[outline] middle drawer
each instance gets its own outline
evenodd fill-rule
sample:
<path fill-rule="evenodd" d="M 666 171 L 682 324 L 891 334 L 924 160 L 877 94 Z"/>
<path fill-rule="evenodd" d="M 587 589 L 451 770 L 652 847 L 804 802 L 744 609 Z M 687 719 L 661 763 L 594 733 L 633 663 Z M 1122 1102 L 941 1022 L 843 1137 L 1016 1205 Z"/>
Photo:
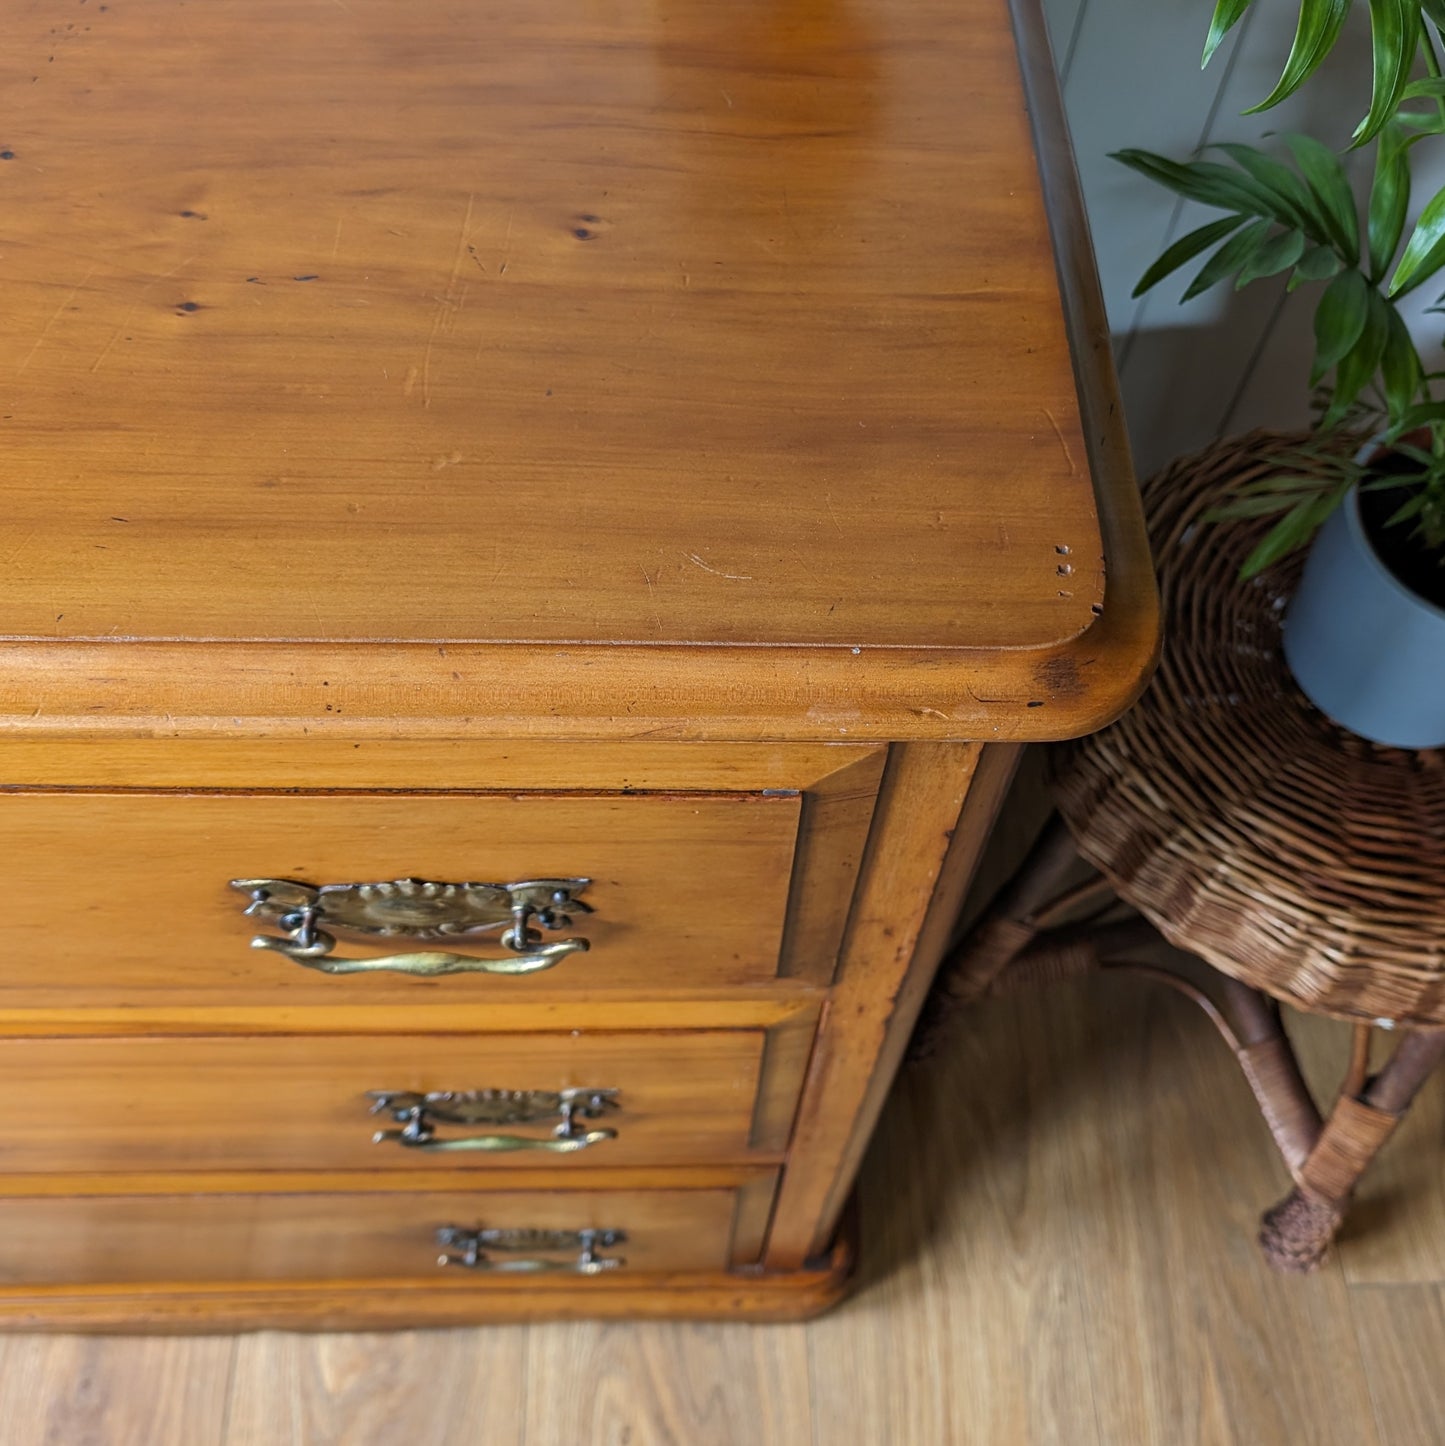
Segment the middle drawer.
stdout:
<path fill-rule="evenodd" d="M 767 1157 L 750 1144 L 766 1037 L 762 1029 L 510 1035 L 473 1037 L 421 1035 L 0 1039 L 0 1075 L 5 1081 L 6 1121 L 0 1132 L 0 1173 L 297 1170 L 536 1167 L 540 1164 L 627 1166 L 732 1163 Z M 796 1078 L 776 1082 L 795 1094 Z"/>

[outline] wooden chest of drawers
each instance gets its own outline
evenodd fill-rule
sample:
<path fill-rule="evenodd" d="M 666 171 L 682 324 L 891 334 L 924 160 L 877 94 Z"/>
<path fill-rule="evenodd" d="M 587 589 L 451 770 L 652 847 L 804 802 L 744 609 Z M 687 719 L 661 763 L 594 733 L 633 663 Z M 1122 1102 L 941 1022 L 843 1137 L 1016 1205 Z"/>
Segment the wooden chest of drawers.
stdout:
<path fill-rule="evenodd" d="M 1 0 L 0 102 L 4 541 L 0 541 L 0 1081 L 0 1322 L 29 1329 L 386 1326 L 577 1314 L 804 1316 L 838 1297 L 850 1262 L 843 1207 L 1020 743 L 1094 728 L 1130 701 L 1153 657 L 1155 605 L 1080 214 L 1034 0 L 1018 0 L 1019 54 L 1004 0 L 552 6 L 396 4 L 56 7 Z"/>

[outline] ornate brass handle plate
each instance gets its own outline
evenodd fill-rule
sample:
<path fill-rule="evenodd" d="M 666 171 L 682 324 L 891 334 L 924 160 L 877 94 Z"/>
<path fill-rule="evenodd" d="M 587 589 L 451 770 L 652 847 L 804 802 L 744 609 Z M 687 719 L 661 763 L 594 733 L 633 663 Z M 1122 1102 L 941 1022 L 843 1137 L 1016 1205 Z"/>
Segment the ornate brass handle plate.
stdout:
<path fill-rule="evenodd" d="M 244 913 L 283 930 L 283 937 L 260 933 L 251 939 L 252 948 L 274 951 L 305 967 L 329 974 L 387 971 L 426 976 L 471 972 L 521 976 L 551 968 L 568 955 L 589 949 L 589 941 L 579 936 L 545 943 L 539 928 L 553 930 L 571 926 L 571 914 L 592 912 L 578 896 L 591 884 L 587 878 L 558 878 L 504 884 L 431 882 L 411 878 L 375 883 L 313 885 L 285 879 L 235 879 L 230 885 L 251 899 Z M 380 957 L 334 957 L 335 931 L 368 939 L 399 938 L 420 941 L 469 936 L 501 928 L 500 945 L 509 952 L 497 958 L 440 951 L 407 952 Z"/>
<path fill-rule="evenodd" d="M 459 1249 L 460 1254 L 441 1254 L 437 1264 L 498 1273 L 534 1273 L 555 1271 L 592 1276 L 627 1264 L 623 1258 L 600 1256 L 599 1250 L 626 1243 L 626 1233 L 616 1229 L 548 1230 L 524 1229 L 474 1229 L 449 1225 L 438 1228 L 436 1238 L 438 1245 Z M 515 1258 L 497 1259 L 487 1252 L 514 1252 L 535 1252 Z M 550 1259 L 545 1252 L 566 1252 L 577 1251 L 575 1259 Z"/>
<path fill-rule="evenodd" d="M 371 1091 L 372 1114 L 390 1114 L 403 1128 L 376 1131 L 374 1143 L 394 1142 L 406 1148 L 435 1152 L 485 1152 L 542 1151 L 571 1154 L 617 1138 L 615 1128 L 587 1129 L 586 1124 L 618 1108 L 617 1089 L 571 1088 L 558 1091 L 499 1091 L 449 1092 Z M 437 1138 L 436 1123 L 475 1125 L 512 1125 L 551 1120 L 560 1121 L 549 1136 L 494 1133 Z"/>

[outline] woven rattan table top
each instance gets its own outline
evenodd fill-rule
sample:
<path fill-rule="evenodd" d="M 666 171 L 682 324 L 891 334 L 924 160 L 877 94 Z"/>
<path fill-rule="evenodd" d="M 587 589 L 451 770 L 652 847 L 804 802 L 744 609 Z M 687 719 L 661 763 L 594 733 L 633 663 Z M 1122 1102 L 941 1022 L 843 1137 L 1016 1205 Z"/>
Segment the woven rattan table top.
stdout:
<path fill-rule="evenodd" d="M 1445 1025 L 1445 750 L 1411 752 L 1375 746 L 1334 725 L 1295 688 L 1280 652 L 1281 618 L 1301 563 L 1291 558 L 1248 585 L 1237 581 L 1238 568 L 1269 522 L 1203 523 L 1201 517 L 1230 487 L 1270 470 L 1269 453 L 1287 439 L 1255 432 L 1175 463 L 1145 484 L 1144 497 L 1163 600 L 1165 643 L 1160 669 L 1144 698 L 1121 721 L 1088 739 L 1055 747 L 1052 756 L 1056 800 L 1082 852 L 1171 942 L 1245 982 L 1310 1011 L 1346 1018 Z"/>

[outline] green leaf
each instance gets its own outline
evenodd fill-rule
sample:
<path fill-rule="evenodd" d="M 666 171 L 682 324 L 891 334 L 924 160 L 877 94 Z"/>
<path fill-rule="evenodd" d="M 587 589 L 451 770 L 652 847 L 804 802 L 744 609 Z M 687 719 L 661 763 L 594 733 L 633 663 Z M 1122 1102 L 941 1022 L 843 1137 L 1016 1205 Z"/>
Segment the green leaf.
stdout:
<path fill-rule="evenodd" d="M 1181 266 L 1241 225 L 1246 217 L 1237 215 L 1216 220 L 1189 233 L 1171 245 L 1145 272 L 1131 294 L 1138 297 Z"/>
<path fill-rule="evenodd" d="M 1358 222 L 1353 194 L 1338 156 L 1321 143 L 1306 135 L 1292 134 L 1285 137 L 1330 229 L 1331 238 L 1349 265 L 1356 265 L 1359 259 Z"/>
<path fill-rule="evenodd" d="M 1368 315 L 1369 285 L 1358 271 L 1350 270 L 1342 273 L 1326 288 L 1318 304 L 1314 319 L 1316 352 L 1309 378 L 1312 387 L 1356 345 L 1365 327 Z"/>
<path fill-rule="evenodd" d="M 1282 74 L 1274 89 L 1266 99 L 1245 113 L 1255 113 L 1271 108 L 1298 89 L 1316 70 L 1335 43 L 1351 6 L 1351 0 L 1302 0 L 1296 35 Z"/>
<path fill-rule="evenodd" d="M 1392 309 L 1374 288 L 1368 288 L 1365 325 L 1356 343 L 1336 364 L 1334 395 L 1321 423 L 1326 429 L 1339 424 L 1379 371 L 1389 334 Z"/>
<path fill-rule="evenodd" d="M 1291 291 L 1303 282 L 1327 280 L 1339 273 L 1343 264 L 1339 256 L 1328 246 L 1317 246 L 1305 252 L 1297 265 L 1288 287 Z"/>
<path fill-rule="evenodd" d="M 1388 319 L 1386 338 L 1380 364 L 1382 387 L 1390 420 L 1394 423 L 1409 410 L 1422 386 L 1423 368 L 1409 332 L 1395 307 L 1385 303 Z"/>
<path fill-rule="evenodd" d="M 1250 554 L 1241 568 L 1240 577 L 1247 580 L 1289 553 L 1305 545 L 1343 499 L 1345 491 L 1337 488 L 1299 502 L 1272 528 Z"/>
<path fill-rule="evenodd" d="M 1306 245 L 1304 236 L 1298 229 L 1279 233 L 1256 248 L 1242 267 L 1236 281 L 1236 289 L 1241 289 L 1254 280 L 1274 275 L 1291 267 L 1300 259 Z"/>
<path fill-rule="evenodd" d="M 1393 442 L 1398 438 L 1424 427 L 1429 427 L 1445 424 L 1445 402 L 1429 402 L 1407 409 L 1391 427 L 1386 436 L 1386 441 Z"/>
<path fill-rule="evenodd" d="M 1417 516 L 1424 510 L 1428 500 L 1424 493 L 1420 492 L 1409 499 L 1394 512 L 1386 522 L 1386 527 L 1392 527 Z"/>
<path fill-rule="evenodd" d="M 1395 119 L 1402 125 L 1418 133 L 1410 138 L 1409 144 L 1432 135 L 1445 133 L 1445 120 L 1437 110 L 1424 113 L 1415 113 L 1402 110 L 1397 112 Z"/>
<path fill-rule="evenodd" d="M 1421 0 L 1421 7 L 1425 15 L 1439 28 L 1445 29 L 1445 0 Z"/>
<path fill-rule="evenodd" d="M 1420 6 L 1417 0 L 1370 0 L 1374 80 L 1370 111 L 1354 132 L 1353 145 L 1363 145 L 1378 133 L 1394 113 L 1408 84 L 1420 41 Z"/>
<path fill-rule="evenodd" d="M 1111 157 L 1149 179 L 1189 199 L 1220 208 L 1252 215 L 1274 216 L 1280 200 L 1243 172 L 1216 163 L 1197 161 L 1181 163 L 1137 148 L 1110 153 Z"/>
<path fill-rule="evenodd" d="M 1299 488 L 1269 493 L 1257 493 L 1237 498 L 1204 514 L 1204 521 L 1218 521 L 1275 515 L 1297 504 L 1299 491 L 1317 492 L 1321 485 L 1320 478 L 1311 479 L 1309 489 Z"/>
<path fill-rule="evenodd" d="M 1445 97 L 1445 78 L 1431 78 L 1414 81 L 1407 85 L 1402 93 L 1401 100 L 1404 101 L 1416 99 Z M 1441 7 L 1445 10 L 1445 3 Z"/>
<path fill-rule="evenodd" d="M 1376 284 L 1383 278 L 1399 246 L 1406 218 L 1411 188 L 1408 159 L 1399 127 L 1392 122 L 1381 132 L 1377 147 L 1375 171 L 1368 203 L 1367 222 L 1370 280 Z"/>
<path fill-rule="evenodd" d="M 1252 0 L 1218 0 L 1205 44 L 1201 65 L 1201 69 L 1206 67 L 1225 35 L 1238 21 L 1247 9 Z"/>
<path fill-rule="evenodd" d="M 1228 239 L 1206 263 L 1184 292 L 1181 300 L 1188 301 L 1226 278 L 1242 266 L 1266 240 L 1271 229 L 1271 221 L 1258 220 Z"/>
<path fill-rule="evenodd" d="M 1210 148 L 1223 151 L 1268 194 L 1275 199 L 1275 208 L 1271 213 L 1281 224 L 1298 226 L 1317 242 L 1328 243 L 1331 238 L 1330 228 L 1316 197 L 1305 182 L 1288 167 L 1254 147 L 1230 143 L 1217 143 Z"/>
<path fill-rule="evenodd" d="M 1435 195 L 1422 212 L 1389 285 L 1388 293 L 1392 298 L 1406 293 L 1435 273 L 1445 261 L 1445 189 Z"/>

